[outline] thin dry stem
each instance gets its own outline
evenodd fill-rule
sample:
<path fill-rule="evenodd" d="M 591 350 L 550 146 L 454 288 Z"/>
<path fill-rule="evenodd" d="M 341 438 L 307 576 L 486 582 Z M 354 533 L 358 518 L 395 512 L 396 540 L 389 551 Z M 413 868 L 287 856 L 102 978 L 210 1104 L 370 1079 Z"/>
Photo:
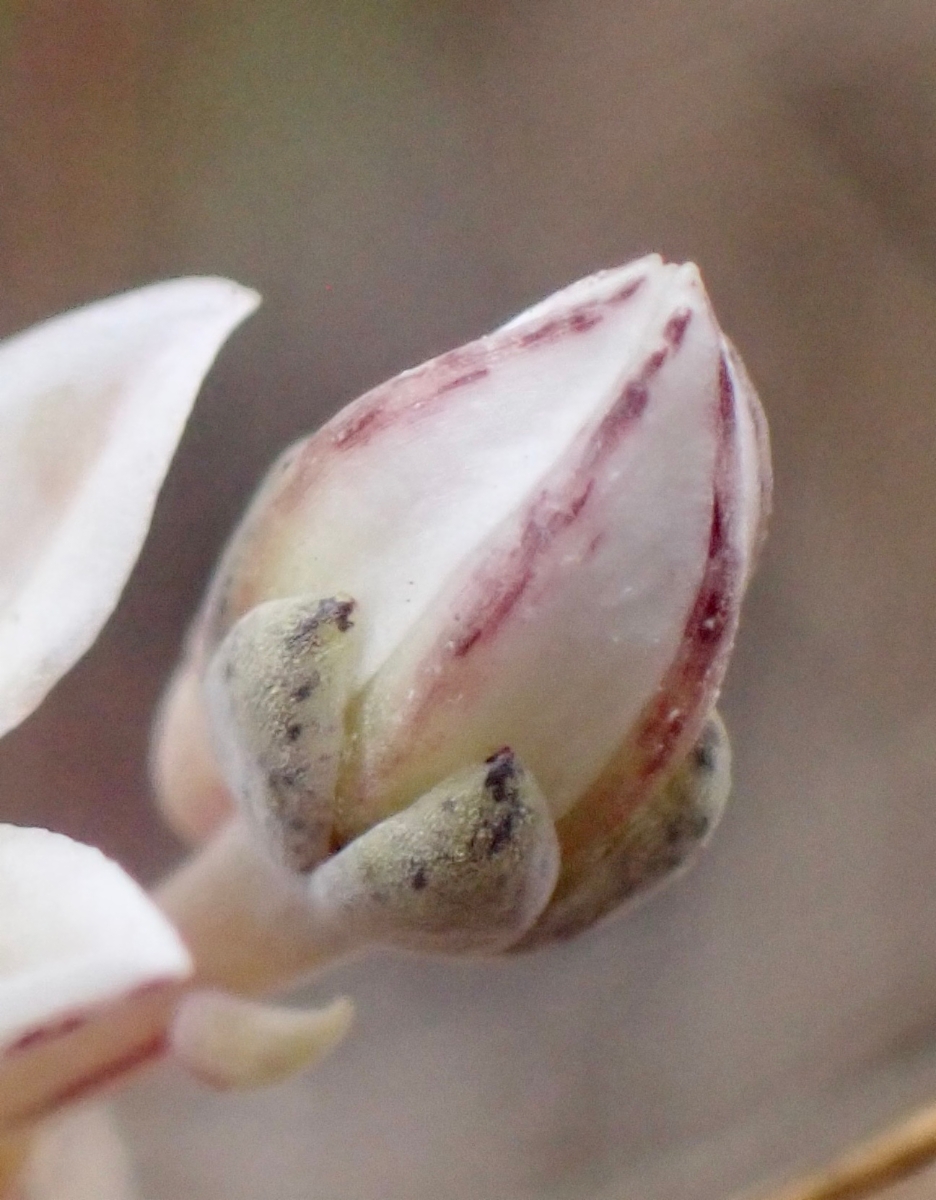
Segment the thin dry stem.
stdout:
<path fill-rule="evenodd" d="M 772 1191 L 758 1192 L 755 1200 L 853 1200 L 874 1194 L 936 1162 L 936 1104 L 931 1104 L 871 1139 L 852 1148 L 825 1168 Z"/>
<path fill-rule="evenodd" d="M 17 1200 L 19 1193 L 17 1184 L 28 1155 L 32 1142 L 32 1134 L 28 1131 L 20 1131 L 10 1134 L 0 1135 L 0 1200 Z"/>

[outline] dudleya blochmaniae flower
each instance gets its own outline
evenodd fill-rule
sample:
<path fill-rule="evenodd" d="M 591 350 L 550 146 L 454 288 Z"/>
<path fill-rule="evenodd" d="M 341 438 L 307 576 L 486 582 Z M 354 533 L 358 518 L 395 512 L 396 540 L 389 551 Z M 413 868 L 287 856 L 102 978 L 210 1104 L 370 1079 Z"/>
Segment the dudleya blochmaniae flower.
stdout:
<path fill-rule="evenodd" d="M 487 337 L 406 373 L 363 397 L 277 463 L 222 560 L 159 721 L 154 757 L 159 794 L 174 826 L 202 847 L 160 894 L 170 924 L 124 874 L 94 851 L 47 832 L 0 828 L 0 907 L 0 1135 L 168 1049 L 199 1076 L 221 1086 L 268 1082 L 314 1058 L 348 1027 L 348 1006 L 303 1015 L 232 996 L 284 986 L 333 956 L 376 942 L 450 953 L 520 950 L 577 932 L 683 866 L 717 821 L 728 791 L 728 743 L 714 709 L 770 499 L 769 457 L 763 416 L 740 361 L 719 330 L 695 268 L 648 258 L 576 283 Z M 0 421 L 6 422 L 0 543 L 6 574 L 0 614 L 0 723 L 11 729 L 89 645 L 113 606 L 143 538 L 156 493 L 197 388 L 225 335 L 254 307 L 254 295 L 223 281 L 195 280 L 155 286 L 58 319 L 0 347 Z"/>
<path fill-rule="evenodd" d="M 158 492 L 204 375 L 228 334 L 257 304 L 253 293 L 222 279 L 190 279 L 155 285 L 50 320 L 0 344 L 0 564 L 0 735 L 20 723 L 93 642 L 118 599 L 144 540 Z M 142 1054 L 159 1029 L 168 994 L 191 972 L 188 954 L 175 931 L 133 882 L 98 852 L 49 831 L 0 825 L 0 1126 L 40 1113 L 85 1086 L 100 1064 L 93 1012 L 100 1009 L 114 1027 L 105 1058 Z"/>
<path fill-rule="evenodd" d="M 769 505 L 770 473 L 766 426 L 745 369 L 718 327 L 696 269 L 652 256 L 574 284 L 484 338 L 403 374 L 356 401 L 276 463 L 221 561 L 161 717 L 155 762 L 165 809 L 178 829 L 209 845 L 168 889 L 164 900 L 194 949 L 206 980 L 254 991 L 278 984 L 334 954 L 374 942 L 451 953 L 522 949 L 575 933 L 683 865 L 718 820 L 728 789 L 728 745 L 714 709 Z"/>
<path fill-rule="evenodd" d="M 155 500 L 201 382 L 223 341 L 258 303 L 255 294 L 224 279 L 187 279 L 158 284 L 58 317 L 0 344 L 0 733 L 7 733 L 35 709 L 52 686 L 90 646 L 113 609 L 145 538 Z M 166 1047 L 165 1029 L 191 972 L 191 957 L 172 925 L 129 877 L 97 851 L 51 831 L 0 825 L 0 1193 L 31 1144 L 27 1127 L 68 1101 L 90 1092 Z M 124 1194 L 124 1170 L 107 1147 L 114 1144 L 106 1126 L 91 1115 L 42 1139 L 20 1194 L 32 1197 Z M 79 1148 L 95 1146 L 109 1162 L 102 1175 L 102 1159 L 79 1170 Z"/>

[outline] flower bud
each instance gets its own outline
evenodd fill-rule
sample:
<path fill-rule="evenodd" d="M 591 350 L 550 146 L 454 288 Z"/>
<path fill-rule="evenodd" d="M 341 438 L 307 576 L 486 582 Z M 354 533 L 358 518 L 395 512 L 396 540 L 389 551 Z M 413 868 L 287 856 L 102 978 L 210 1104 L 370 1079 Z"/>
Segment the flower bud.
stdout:
<path fill-rule="evenodd" d="M 170 805 L 190 828 L 206 827 L 196 812 L 219 809 L 199 729 L 213 740 L 219 774 L 275 858 L 309 878 L 307 900 L 330 921 L 342 910 L 362 937 L 458 950 L 486 945 L 473 929 L 481 911 L 502 912 L 491 897 L 548 877 L 540 833 L 515 855 L 509 887 L 503 870 L 471 876 L 467 847 L 486 822 L 482 765 L 504 745 L 543 804 L 542 819 L 555 829 L 558 880 L 553 903 L 575 917 L 553 920 L 551 883 L 491 936 L 492 946 L 520 942 L 540 918 L 553 937 L 575 930 L 679 865 L 714 823 L 727 791 L 727 740 L 708 721 L 719 691 L 769 504 L 770 475 L 765 424 L 751 382 L 717 324 L 696 269 L 650 257 L 571 285 L 487 337 L 431 361 L 364 395 L 277 462 L 221 562 L 164 719 L 158 762 Z M 346 604 L 354 636 L 310 650 L 296 634 L 296 621 L 339 601 Z M 398 889 L 426 855 L 446 858 L 449 872 L 431 913 L 431 894 L 407 898 Z M 437 816 L 447 788 L 476 822 L 471 832 L 453 818 L 450 836 Z M 199 793 L 182 783 L 186 761 L 198 763 Z M 312 719 L 299 720 L 299 696 L 315 695 Z M 647 869 L 635 880 L 629 846 Z"/>

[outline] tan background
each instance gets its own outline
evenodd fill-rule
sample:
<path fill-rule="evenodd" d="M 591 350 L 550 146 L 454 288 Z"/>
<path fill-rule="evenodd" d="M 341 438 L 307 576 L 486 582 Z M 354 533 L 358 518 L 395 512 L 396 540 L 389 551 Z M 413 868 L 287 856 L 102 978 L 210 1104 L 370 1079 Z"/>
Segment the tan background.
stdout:
<path fill-rule="evenodd" d="M 778 479 L 776 519 L 724 699 L 737 750 L 736 800 L 713 849 L 696 873 L 639 913 L 564 948 L 511 964 L 472 966 L 376 959 L 322 982 L 317 995 L 347 986 L 362 1002 L 357 1035 L 316 1077 L 258 1097 L 219 1100 L 166 1077 L 139 1088 L 124 1111 L 150 1200 L 389 1200 L 711 1196 L 829 1146 L 936 1084 L 936 714 L 936 620 L 931 599 L 936 558 L 936 16 L 933 0 L 360 0 L 26 0 L 4 9 L 0 34 L 0 333 L 58 309 L 160 275 L 226 273 L 263 291 L 266 307 L 222 354 L 172 470 L 141 565 L 106 636 L 35 717 L 0 748 L 0 809 L 7 820 L 43 822 L 100 844 L 150 880 L 179 853 L 148 810 L 144 763 L 148 716 L 217 549 L 263 467 L 286 441 L 387 375 L 481 332 L 560 283 L 651 249 L 700 262 L 720 313 L 758 381 L 772 422 Z"/>

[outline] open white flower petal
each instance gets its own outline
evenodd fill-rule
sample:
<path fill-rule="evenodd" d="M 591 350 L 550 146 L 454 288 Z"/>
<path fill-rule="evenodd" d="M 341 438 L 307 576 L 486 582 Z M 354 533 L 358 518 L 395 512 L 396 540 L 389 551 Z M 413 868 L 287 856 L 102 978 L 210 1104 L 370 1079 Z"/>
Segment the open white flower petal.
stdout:
<path fill-rule="evenodd" d="M 114 608 L 148 530 L 155 499 L 202 381 L 226 336 L 257 306 L 256 294 L 224 279 L 192 278 L 156 284 L 55 317 L 0 344 L 0 736 L 25 718 L 90 645 Z"/>
<path fill-rule="evenodd" d="M 0 1129 L 42 1116 L 66 1101 L 91 1091 L 163 1049 L 166 1021 L 179 987 L 191 972 L 190 956 L 170 923 L 129 876 L 97 850 L 45 830 L 0 825 Z"/>

